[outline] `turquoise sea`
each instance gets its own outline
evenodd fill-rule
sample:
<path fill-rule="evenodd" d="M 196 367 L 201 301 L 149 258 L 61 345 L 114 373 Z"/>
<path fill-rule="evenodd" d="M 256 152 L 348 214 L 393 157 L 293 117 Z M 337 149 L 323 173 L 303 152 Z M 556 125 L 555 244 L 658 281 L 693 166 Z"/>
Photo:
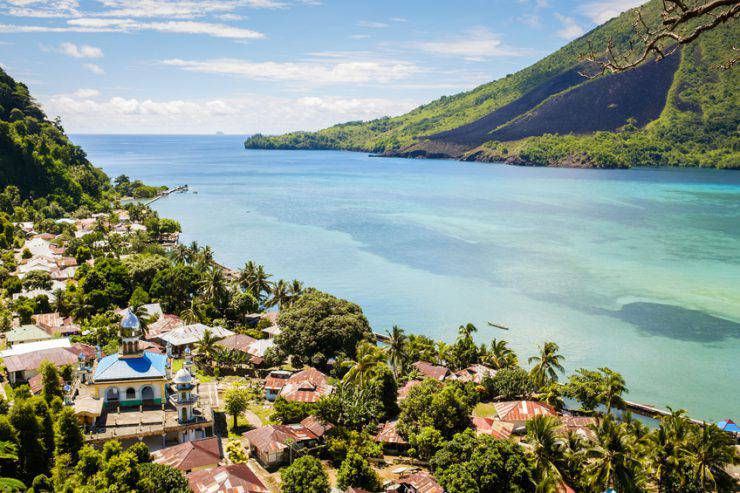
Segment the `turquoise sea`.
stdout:
<path fill-rule="evenodd" d="M 528 168 L 458 162 L 372 158 L 360 153 L 321 151 L 244 151 L 241 136 L 77 136 L 73 138 L 111 177 L 123 173 L 151 184 L 187 184 L 199 193 L 174 195 L 154 204 L 161 215 L 178 219 L 183 227 L 182 241 L 212 245 L 219 261 L 238 269 L 248 258 L 263 264 L 276 278 L 297 279 L 360 304 L 377 332 L 397 324 L 411 331 L 452 341 L 460 324 L 474 322 L 481 343 L 496 337 L 508 339 L 524 361 L 546 340 L 557 341 L 566 357 L 567 369 L 608 366 L 626 376 L 631 400 L 661 406 L 685 407 L 698 419 L 740 418 L 740 172 L 680 169 L 594 170 Z M 510 332 L 489 328 L 486 320 L 512 327 Z"/>

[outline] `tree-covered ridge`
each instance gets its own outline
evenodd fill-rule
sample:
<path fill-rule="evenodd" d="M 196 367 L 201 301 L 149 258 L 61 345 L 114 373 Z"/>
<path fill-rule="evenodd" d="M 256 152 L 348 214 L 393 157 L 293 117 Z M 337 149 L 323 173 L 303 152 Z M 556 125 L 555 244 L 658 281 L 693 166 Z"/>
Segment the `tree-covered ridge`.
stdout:
<path fill-rule="evenodd" d="M 611 75 L 595 79 L 571 76 L 584 68 L 583 55 L 590 50 L 589 44 L 599 51 L 612 39 L 615 50 L 627 50 L 633 33 L 634 12 L 630 11 L 600 26 L 528 68 L 467 92 L 439 99 L 399 117 L 341 124 L 316 132 L 296 132 L 274 137 L 257 135 L 245 141 L 246 148 L 283 149 L 340 149 L 382 153 L 411 157 L 449 157 L 484 161 L 505 160 L 517 164 L 586 166 L 687 165 L 734 167 L 739 165 L 737 124 L 740 118 L 737 101 L 737 69 L 720 70 L 727 47 L 736 44 L 737 32 L 732 23 L 715 29 L 674 55 L 681 58 L 670 85 L 655 84 L 662 109 L 654 113 L 657 118 L 643 128 L 632 128 L 629 112 L 623 115 L 623 123 L 630 132 L 623 136 L 621 125 L 613 125 L 606 131 L 578 135 L 578 126 L 564 128 L 558 115 L 548 115 L 553 128 L 539 127 L 528 135 L 489 141 L 462 142 L 460 137 L 479 123 L 491 126 L 482 130 L 489 133 L 535 116 L 555 99 L 570 95 L 577 101 L 580 90 L 581 102 L 589 97 L 588 87 L 619 79 L 639 76 L 628 73 Z M 654 0 L 641 8 L 647 24 L 659 22 L 661 2 Z M 564 106 L 559 115 L 568 116 L 569 106 Z M 594 107 L 592 119 L 597 119 L 600 109 Z M 559 134 L 568 136 L 555 138 L 547 134 Z"/>
<path fill-rule="evenodd" d="M 67 210 L 84 203 L 90 205 L 99 200 L 108 186 L 108 179 L 102 170 L 92 166 L 83 150 L 71 143 L 65 134 L 59 120 L 50 121 L 30 94 L 26 86 L 10 77 L 4 70 L 0 69 L 0 187 L 11 185 L 17 186 L 23 197 L 44 197 L 50 202 L 57 202 Z"/>

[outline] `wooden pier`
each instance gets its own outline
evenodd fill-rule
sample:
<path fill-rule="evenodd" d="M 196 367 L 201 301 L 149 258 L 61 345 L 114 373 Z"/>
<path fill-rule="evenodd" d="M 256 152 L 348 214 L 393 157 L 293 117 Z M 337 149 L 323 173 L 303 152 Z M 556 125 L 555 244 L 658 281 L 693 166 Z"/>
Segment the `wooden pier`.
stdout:
<path fill-rule="evenodd" d="M 188 192 L 188 186 L 187 184 L 181 185 L 171 189 L 160 192 L 156 197 L 143 204 L 147 206 L 153 203 L 161 198 L 165 197 L 173 193 L 184 192 Z"/>

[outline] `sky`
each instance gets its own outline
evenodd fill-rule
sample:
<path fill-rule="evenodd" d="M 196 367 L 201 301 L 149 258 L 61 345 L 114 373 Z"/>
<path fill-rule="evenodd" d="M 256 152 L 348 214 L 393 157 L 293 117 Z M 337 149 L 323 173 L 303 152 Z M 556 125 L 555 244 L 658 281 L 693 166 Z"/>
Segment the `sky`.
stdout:
<path fill-rule="evenodd" d="M 202 134 L 221 132 L 230 134 L 275 133 L 297 130 L 314 130 L 340 122 L 398 115 L 441 96 L 465 91 L 526 67 L 612 17 L 639 4 L 639 0 L 95 0 L 0 0 L 0 64 L 10 75 L 26 84 L 50 117 L 60 116 L 69 133 Z"/>

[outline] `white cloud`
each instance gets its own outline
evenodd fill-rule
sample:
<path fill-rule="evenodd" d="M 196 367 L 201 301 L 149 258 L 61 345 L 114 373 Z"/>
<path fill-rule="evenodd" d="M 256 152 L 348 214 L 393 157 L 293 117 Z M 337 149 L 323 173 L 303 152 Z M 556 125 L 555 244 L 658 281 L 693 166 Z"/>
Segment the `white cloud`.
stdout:
<path fill-rule="evenodd" d="M 459 56 L 471 61 L 481 61 L 492 57 L 521 56 L 527 53 L 525 50 L 521 50 L 505 46 L 498 35 L 491 33 L 488 29 L 481 27 L 475 27 L 465 34 L 460 36 L 443 40 L 423 42 L 416 45 L 423 51 L 439 55 L 452 56 Z"/>
<path fill-rule="evenodd" d="M 401 17 L 393 17 L 389 18 L 390 21 L 402 23 L 407 23 L 408 21 L 408 19 Z"/>
<path fill-rule="evenodd" d="M 364 20 L 358 22 L 357 25 L 361 27 L 375 29 L 380 29 L 389 27 L 388 23 L 373 21 L 368 21 Z"/>
<path fill-rule="evenodd" d="M 63 94 L 53 96 L 42 103 L 48 114 L 61 116 L 67 129 L 73 132 L 122 132 L 160 132 L 164 128 L 173 133 L 201 133 L 221 130 L 231 133 L 252 133 L 257 132 L 276 133 L 293 130 L 322 128 L 338 122 L 352 120 L 366 120 L 383 116 L 401 114 L 418 105 L 419 101 L 362 98 L 318 97 L 282 98 L 260 95 L 245 95 L 237 98 L 225 99 L 187 100 L 178 99 L 160 100 L 129 98 L 117 96 L 102 101 L 74 95 Z"/>
<path fill-rule="evenodd" d="M 294 62 L 254 62 L 246 60 L 225 58 L 200 61 L 191 61 L 179 59 L 162 60 L 163 64 L 180 68 L 184 70 L 196 72 L 239 76 L 254 80 L 290 81 L 312 84 L 359 83 L 388 83 L 405 79 L 423 71 L 420 67 L 410 62 L 398 60 L 370 59 L 363 57 L 349 58 L 344 54 L 324 54 L 325 60 Z"/>
<path fill-rule="evenodd" d="M 137 0 L 100 0 L 103 5 L 110 8 L 110 10 L 97 11 L 93 15 L 120 17 L 179 18 L 188 18 L 201 17 L 206 15 L 232 12 L 239 7 L 245 7 L 259 9 L 277 9 L 287 7 L 285 3 L 274 0 Z"/>
<path fill-rule="evenodd" d="M 645 3 L 645 0 L 611 0 L 600 2 L 592 2 L 583 5 L 577 10 L 595 23 L 601 24 L 611 19 L 632 8 L 637 7 Z"/>
<path fill-rule="evenodd" d="M 79 3 L 75 0 L 6 0 L 4 5 L 0 5 L 2 12 L 10 16 L 40 18 L 51 18 L 70 17 L 79 15 L 78 7 Z"/>
<path fill-rule="evenodd" d="M 83 65 L 83 67 L 91 72 L 96 75 L 103 75 L 106 73 L 105 72 L 101 67 L 96 64 L 92 63 L 87 63 Z"/>
<path fill-rule="evenodd" d="M 59 45 L 56 51 L 65 55 L 77 58 L 103 58 L 103 53 L 100 48 L 89 45 L 81 45 L 79 46 L 70 42 L 64 42 Z"/>
<path fill-rule="evenodd" d="M 541 17 L 537 14 L 532 13 L 528 13 L 521 16 L 519 20 L 524 24 L 528 26 L 533 28 L 537 28 L 541 27 Z"/>
<path fill-rule="evenodd" d="M 244 18 L 245 17 L 237 14 L 230 13 L 226 13 L 228 14 L 223 14 L 218 16 L 219 20 L 230 21 L 236 21 L 243 20 Z"/>
<path fill-rule="evenodd" d="M 565 16 L 559 13 L 555 13 L 555 17 L 562 23 L 563 29 L 557 30 L 555 34 L 559 37 L 564 39 L 569 40 L 576 38 L 584 34 L 585 30 L 571 17 Z"/>
<path fill-rule="evenodd" d="M 0 24 L 0 32 L 5 33 L 71 32 L 82 33 L 151 31 L 173 33 L 200 34 L 223 38 L 240 39 L 259 39 L 264 38 L 264 34 L 252 30 L 214 23 L 191 21 L 176 21 L 142 22 L 127 18 L 115 19 L 84 17 L 68 20 L 67 25 L 61 27 Z"/>
<path fill-rule="evenodd" d="M 274 9 L 287 8 L 288 4 L 278 0 L 99 0 L 95 3 L 89 4 L 84 10 L 84 14 L 79 8 L 78 0 L 5 0 L 6 5 L 0 4 L 0 9 L 9 15 L 19 17 L 46 18 L 68 18 L 86 16 L 192 19 L 198 17 L 228 13 L 242 7 L 257 9 Z"/>
<path fill-rule="evenodd" d="M 84 99 L 92 98 L 96 97 L 100 95 L 100 91 L 93 89 L 85 89 L 81 88 L 74 92 L 72 96 L 77 98 Z"/>
<path fill-rule="evenodd" d="M 357 34 L 349 36 L 351 37 L 349 38 L 359 40 L 363 39 L 367 39 L 371 38 L 371 36 L 366 34 Z"/>

